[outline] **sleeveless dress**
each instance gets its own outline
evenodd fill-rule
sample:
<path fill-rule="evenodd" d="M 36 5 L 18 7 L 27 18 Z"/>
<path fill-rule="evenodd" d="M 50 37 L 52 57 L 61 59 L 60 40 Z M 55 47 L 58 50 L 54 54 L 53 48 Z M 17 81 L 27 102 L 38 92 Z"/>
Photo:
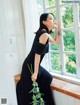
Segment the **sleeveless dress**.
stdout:
<path fill-rule="evenodd" d="M 22 67 L 21 78 L 17 84 L 16 85 L 16 89 L 17 99 L 18 105 L 30 105 L 30 104 L 32 101 L 32 93 L 28 93 L 31 91 L 32 87 L 31 73 L 30 72 L 28 68 L 27 64 L 32 64 L 32 68 L 34 69 L 34 61 L 35 53 L 39 54 L 40 56 L 40 60 L 37 79 L 36 81 L 38 82 L 39 89 L 40 87 L 40 92 L 44 94 L 42 97 L 45 102 L 45 105 L 55 105 L 55 103 L 53 97 L 52 90 L 50 89 L 50 85 L 53 77 L 52 76 L 47 70 L 40 65 L 41 62 L 45 54 L 48 53 L 49 49 L 49 44 L 48 42 L 49 38 L 46 43 L 47 44 L 43 44 L 39 43 L 39 38 L 43 33 L 47 33 L 47 31 L 46 30 L 42 30 L 37 34 L 35 35 L 37 36 L 35 36 L 31 50 L 27 57 L 24 61 Z"/>

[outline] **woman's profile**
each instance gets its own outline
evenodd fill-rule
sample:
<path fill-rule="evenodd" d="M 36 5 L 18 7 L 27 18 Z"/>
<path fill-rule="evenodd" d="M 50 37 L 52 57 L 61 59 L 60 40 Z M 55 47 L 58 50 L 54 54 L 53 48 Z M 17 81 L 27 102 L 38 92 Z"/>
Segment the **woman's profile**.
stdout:
<path fill-rule="evenodd" d="M 24 61 L 22 67 L 21 78 L 17 84 L 16 89 L 18 104 L 19 105 L 29 105 L 32 101 L 32 94 L 29 93 L 32 88 L 32 83 L 33 81 L 37 81 L 40 89 L 40 92 L 44 94 L 43 97 L 42 95 L 44 102 L 45 100 L 45 105 L 55 105 L 55 104 L 50 86 L 54 81 L 52 75 L 44 68 L 40 65 L 41 62 L 45 54 L 49 52 L 49 42 L 52 43 L 58 43 L 59 38 L 58 31 L 58 25 L 56 21 L 54 20 L 54 16 L 50 13 L 43 13 L 40 17 L 40 26 L 36 33 L 30 53 L 28 55 Z M 52 31 L 53 26 L 55 29 L 55 37 L 53 38 L 52 39 L 50 35 L 49 35 Z M 28 64 L 32 64 L 33 72 L 32 76 L 27 65 Z"/>

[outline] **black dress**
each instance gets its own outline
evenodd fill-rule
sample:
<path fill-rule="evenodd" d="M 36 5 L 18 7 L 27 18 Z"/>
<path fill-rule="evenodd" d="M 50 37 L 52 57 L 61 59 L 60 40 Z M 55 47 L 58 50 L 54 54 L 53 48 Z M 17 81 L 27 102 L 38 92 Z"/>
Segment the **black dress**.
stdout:
<path fill-rule="evenodd" d="M 52 90 L 50 88 L 50 84 L 52 80 L 52 76 L 46 69 L 45 71 L 45 67 L 44 69 L 40 64 L 45 54 L 48 53 L 49 49 L 49 45 L 48 40 L 47 40 L 46 44 L 43 44 L 39 43 L 39 38 L 42 34 L 47 32 L 46 30 L 42 30 L 37 34 L 35 35 L 37 36 L 35 36 L 32 48 L 26 59 L 25 59 L 22 67 L 21 78 L 18 83 L 17 82 L 16 89 L 17 97 L 18 105 L 30 105 L 31 101 L 32 103 L 32 99 L 31 96 L 32 98 L 32 93 L 29 93 L 32 88 L 32 85 L 31 74 L 28 68 L 27 64 L 32 64 L 33 70 L 34 68 L 34 57 L 36 52 L 37 54 L 41 55 L 40 60 L 38 74 L 37 80 L 40 90 L 40 92 L 44 94 L 43 96 L 44 102 L 45 100 L 45 105 L 55 105 L 53 97 Z"/>

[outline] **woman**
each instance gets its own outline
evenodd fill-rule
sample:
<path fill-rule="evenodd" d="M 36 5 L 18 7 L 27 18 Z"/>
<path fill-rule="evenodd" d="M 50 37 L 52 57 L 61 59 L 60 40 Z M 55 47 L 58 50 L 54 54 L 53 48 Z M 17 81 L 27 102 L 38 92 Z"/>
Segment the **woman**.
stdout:
<path fill-rule="evenodd" d="M 17 84 L 17 89 L 16 87 L 17 95 L 18 105 L 29 105 L 32 101 L 32 95 L 33 94 L 29 93 L 32 88 L 32 81 L 37 81 L 40 89 L 40 92 L 44 94 L 42 98 L 44 99 L 45 103 L 45 105 L 55 105 L 51 89 L 50 88 L 51 83 L 52 85 L 53 79 L 53 78 L 51 74 L 40 65 L 41 62 L 45 54 L 48 53 L 49 49 L 49 42 L 54 43 L 58 43 L 59 38 L 58 31 L 58 27 L 57 22 L 54 21 L 54 18 L 52 14 L 48 13 L 43 13 L 40 18 L 40 26 L 37 32 L 36 31 L 36 35 L 33 43 L 32 48 L 30 52 L 24 62 L 22 68 L 21 78 L 19 82 Z M 53 38 L 51 38 L 49 34 L 53 31 L 52 30 L 53 26 L 55 29 L 55 37 Z M 32 76 L 31 74 L 28 67 L 29 64 L 32 64 L 33 72 Z"/>

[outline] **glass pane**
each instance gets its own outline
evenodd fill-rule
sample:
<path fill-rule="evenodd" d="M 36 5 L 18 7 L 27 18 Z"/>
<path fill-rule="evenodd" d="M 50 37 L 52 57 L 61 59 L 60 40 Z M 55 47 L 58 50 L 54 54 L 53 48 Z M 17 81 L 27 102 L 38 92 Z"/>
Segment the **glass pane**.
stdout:
<path fill-rule="evenodd" d="M 59 48 L 59 44 L 50 44 L 50 50 L 58 50 Z"/>
<path fill-rule="evenodd" d="M 59 53 L 55 53 L 51 52 L 51 58 L 50 56 L 51 60 L 51 68 L 56 71 L 60 71 L 60 57 Z"/>
<path fill-rule="evenodd" d="M 76 58 L 74 54 L 66 54 L 65 57 L 65 64 L 66 72 L 73 74 L 76 74 L 77 70 L 76 72 Z"/>
<path fill-rule="evenodd" d="M 58 19 L 57 18 L 56 13 L 56 8 L 50 8 L 52 9 L 47 9 L 48 14 L 49 13 L 52 13 L 54 16 L 54 20 Z"/>
<path fill-rule="evenodd" d="M 45 0 L 45 3 L 46 7 L 55 6 L 55 1 L 57 0 Z"/>
<path fill-rule="evenodd" d="M 59 44 L 51 44 L 50 42 L 50 50 L 59 50 Z M 54 38 L 54 31 L 51 35 L 52 38 Z"/>
<path fill-rule="evenodd" d="M 73 14 L 72 5 L 68 4 L 69 5 L 63 6 L 61 8 L 61 22 L 62 28 L 68 28 L 66 27 L 70 28 L 68 27 L 73 27 L 74 22 L 73 21 Z"/>
<path fill-rule="evenodd" d="M 75 51 L 75 39 L 74 32 L 69 30 L 65 30 L 64 32 L 63 30 L 63 37 L 64 47 L 64 51 Z"/>
<path fill-rule="evenodd" d="M 37 0 L 38 11 L 39 15 L 42 13 L 43 13 L 43 4 L 42 0 Z"/>

